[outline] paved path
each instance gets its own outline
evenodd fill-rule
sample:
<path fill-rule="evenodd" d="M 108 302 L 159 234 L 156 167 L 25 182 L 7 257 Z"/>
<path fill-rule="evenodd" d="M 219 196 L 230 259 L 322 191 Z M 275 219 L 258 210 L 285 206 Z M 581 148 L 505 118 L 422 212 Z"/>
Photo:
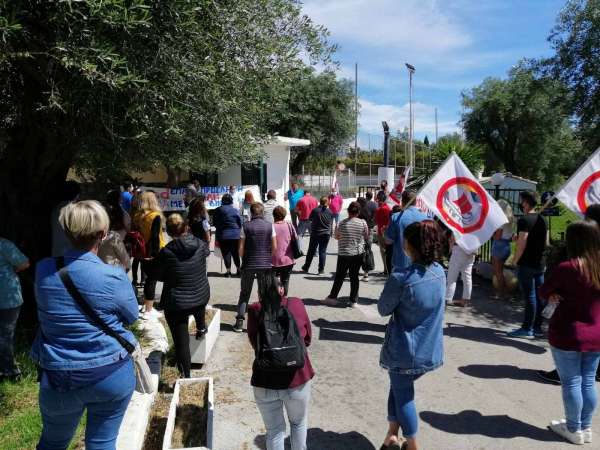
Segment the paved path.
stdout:
<path fill-rule="evenodd" d="M 420 419 L 419 439 L 424 450 L 561 449 L 570 444 L 561 441 L 545 428 L 549 421 L 563 416 L 559 387 L 541 382 L 535 375 L 535 370 L 551 368 L 552 364 L 546 341 L 508 340 L 503 332 L 517 325 L 521 316 L 519 304 L 489 300 L 489 285 L 475 277 L 473 308 L 447 310 L 445 334 L 445 366 L 422 377 L 416 384 L 416 398 Z M 309 422 L 308 449 L 338 450 L 378 450 L 386 430 L 386 408 L 389 383 L 386 372 L 377 366 L 386 320 L 378 316 L 375 303 L 383 286 L 383 279 L 374 276 L 370 283 L 361 283 L 359 306 L 355 309 L 333 308 L 320 305 L 318 301 L 328 294 L 332 281 L 331 277 L 294 273 L 290 283 L 290 295 L 304 298 L 313 326 L 314 339 L 309 351 L 317 373 L 314 381 Z M 212 293 L 211 304 L 223 309 L 221 334 L 209 362 L 197 374 L 214 376 L 216 400 L 216 448 L 220 450 L 264 448 L 264 428 L 249 385 L 253 355 L 246 334 L 235 334 L 231 330 L 239 288 L 239 279 L 226 279 L 218 276 L 220 261 L 211 255 L 209 268 Z M 325 273 L 334 272 L 336 246 L 331 243 Z M 349 286 L 346 282 L 340 296 L 348 296 Z M 374 246 L 378 270 L 383 266 Z M 600 430 L 600 420 L 596 415 L 595 428 Z"/>

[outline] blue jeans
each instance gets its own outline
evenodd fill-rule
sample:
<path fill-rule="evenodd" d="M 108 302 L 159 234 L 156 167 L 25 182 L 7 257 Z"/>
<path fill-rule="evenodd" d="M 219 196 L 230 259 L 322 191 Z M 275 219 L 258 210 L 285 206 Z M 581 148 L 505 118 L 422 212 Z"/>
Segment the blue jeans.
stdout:
<path fill-rule="evenodd" d="M 285 408 L 290 424 L 290 438 L 292 450 L 306 450 L 308 406 L 311 393 L 311 380 L 302 385 L 291 389 L 277 390 L 254 387 L 254 397 L 266 428 L 266 450 L 284 450 L 284 445 L 286 426 L 283 409 Z"/>
<path fill-rule="evenodd" d="M 519 266 L 517 275 L 519 284 L 525 301 L 525 315 L 522 328 L 529 331 L 537 331 L 541 329 L 543 318 L 541 314 L 544 308 L 544 302 L 538 297 L 538 290 L 544 282 L 543 270 L 523 266 Z"/>
<path fill-rule="evenodd" d="M 597 393 L 595 385 L 595 378 L 600 359 L 600 352 L 588 352 L 566 351 L 551 347 L 552 354 L 561 382 L 562 395 L 568 430 L 573 432 L 590 428 L 594 411 L 597 405 Z"/>
<path fill-rule="evenodd" d="M 416 436 L 418 429 L 418 418 L 414 400 L 415 393 L 414 388 L 414 382 L 422 375 L 407 375 L 389 372 L 390 382 L 390 389 L 388 399 L 388 421 L 399 424 L 404 438 L 411 438 Z"/>
<path fill-rule="evenodd" d="M 311 233 L 312 223 L 310 220 L 300 220 L 298 224 L 297 231 L 298 240 L 300 248 L 302 249 L 302 243 L 305 232 Z"/>
<path fill-rule="evenodd" d="M 114 450 L 120 426 L 136 384 L 132 359 L 128 363 L 95 385 L 68 392 L 58 392 L 50 388 L 40 388 L 39 401 L 43 424 L 42 434 L 37 450 L 66 450 L 76 430 L 85 409 L 87 409 L 87 419 L 85 437 L 85 450 Z"/>
<path fill-rule="evenodd" d="M 321 272 L 324 270 L 326 259 L 326 254 L 328 243 L 330 239 L 330 235 L 311 235 L 308 250 L 303 268 L 304 269 L 309 270 L 314 256 L 318 246 L 319 262 L 318 267 L 318 271 Z"/>
<path fill-rule="evenodd" d="M 20 371 L 17 366 L 14 359 L 14 342 L 15 330 L 21 306 L 5 309 L 0 309 L 0 376 L 5 376 L 9 377 L 17 375 L 21 372 Z"/>

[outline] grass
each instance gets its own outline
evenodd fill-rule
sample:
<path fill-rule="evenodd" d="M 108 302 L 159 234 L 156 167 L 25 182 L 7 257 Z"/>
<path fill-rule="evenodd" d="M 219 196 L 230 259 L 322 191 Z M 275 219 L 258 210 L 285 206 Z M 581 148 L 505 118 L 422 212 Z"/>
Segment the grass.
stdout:
<path fill-rule="evenodd" d="M 580 217 L 576 214 L 562 205 L 563 204 L 559 204 L 560 215 L 555 217 L 547 217 L 550 226 L 551 236 L 551 240 L 561 240 L 561 233 L 565 232 L 568 225 L 573 222 L 580 220 Z"/>
<path fill-rule="evenodd" d="M 38 394 L 37 371 L 35 365 L 28 355 L 30 347 L 27 341 L 26 332 L 20 332 L 16 339 L 16 359 L 24 376 L 17 382 L 5 381 L 0 382 L 0 450 L 30 450 L 36 448 L 42 429 L 42 423 L 38 405 Z M 85 425 L 85 416 L 77 431 L 69 449 L 74 450 L 78 447 L 82 438 Z"/>

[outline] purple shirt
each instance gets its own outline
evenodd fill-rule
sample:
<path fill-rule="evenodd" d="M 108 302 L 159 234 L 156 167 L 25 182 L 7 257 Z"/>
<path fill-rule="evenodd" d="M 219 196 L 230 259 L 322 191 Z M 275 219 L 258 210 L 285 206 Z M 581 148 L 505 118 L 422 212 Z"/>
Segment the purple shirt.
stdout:
<path fill-rule="evenodd" d="M 575 260 L 570 260 L 560 264 L 551 274 L 539 291 L 540 296 L 547 299 L 551 294 L 558 294 L 562 298 L 550 321 L 548 335 L 550 344 L 559 349 L 568 351 L 589 352 L 600 352 L 600 290 L 594 287 L 590 281 L 581 273 Z"/>
<path fill-rule="evenodd" d="M 272 267 L 282 267 L 292 265 L 296 262 L 293 257 L 293 251 L 291 243 L 293 238 L 297 238 L 296 233 L 292 225 L 287 222 L 280 222 L 273 225 L 276 234 L 277 248 L 272 257 Z"/>

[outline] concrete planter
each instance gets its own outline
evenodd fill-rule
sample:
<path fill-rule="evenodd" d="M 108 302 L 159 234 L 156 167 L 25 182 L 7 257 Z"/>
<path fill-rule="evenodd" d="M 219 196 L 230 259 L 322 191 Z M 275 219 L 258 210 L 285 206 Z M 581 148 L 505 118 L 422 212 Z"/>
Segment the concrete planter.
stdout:
<path fill-rule="evenodd" d="M 202 450 L 213 449 L 213 431 L 214 409 L 214 404 L 213 381 L 212 377 L 206 377 L 202 378 L 198 378 L 180 379 L 176 381 L 172 400 L 170 406 L 163 443 L 162 450 L 183 450 L 183 448 L 176 447 L 172 447 L 172 443 L 177 411 L 180 401 L 180 393 L 182 385 L 189 385 L 198 383 L 207 385 L 206 406 L 207 410 L 206 429 L 206 446 L 202 447 L 184 447 L 185 450 Z M 200 431 L 202 425 L 200 416 L 197 419 L 198 423 L 192 423 L 190 428 Z"/>
<path fill-rule="evenodd" d="M 208 325 L 207 323 L 207 332 L 201 340 L 196 340 L 195 335 L 190 335 L 190 346 L 191 362 L 197 364 L 205 364 L 208 359 L 220 332 L 221 314 L 220 309 L 207 306 L 206 310 L 214 311 L 214 315 Z M 190 324 L 195 323 L 193 316 L 190 316 Z"/>
<path fill-rule="evenodd" d="M 154 392 L 150 394 L 143 394 L 135 391 L 131 399 L 120 427 L 116 445 L 117 450 L 140 450 L 143 448 L 146 430 L 148 423 L 151 409 L 155 399 L 158 386 L 158 376 L 153 374 L 152 378 L 155 388 Z"/>

